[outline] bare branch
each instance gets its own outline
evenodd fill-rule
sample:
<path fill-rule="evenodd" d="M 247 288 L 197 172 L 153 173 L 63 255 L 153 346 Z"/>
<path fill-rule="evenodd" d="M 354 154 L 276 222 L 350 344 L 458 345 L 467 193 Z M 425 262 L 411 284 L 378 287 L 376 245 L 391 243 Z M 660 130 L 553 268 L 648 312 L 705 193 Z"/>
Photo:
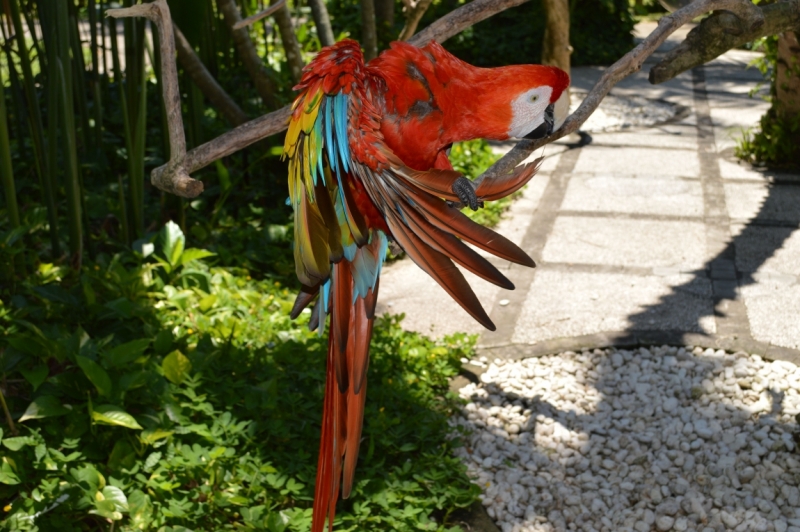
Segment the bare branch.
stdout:
<path fill-rule="evenodd" d="M 251 25 L 272 14 L 286 4 L 286 0 L 280 0 L 263 11 L 262 11 L 235 23 L 232 27 L 233 30 L 237 30 Z"/>
<path fill-rule="evenodd" d="M 471 26 L 507 9 L 523 4 L 529 0 L 473 0 L 439 19 L 408 40 L 409 43 L 419 47 L 423 46 L 432 40 L 443 42 Z"/>
<path fill-rule="evenodd" d="M 128 8 L 111 9 L 107 11 L 107 15 L 115 18 L 132 17 L 145 17 L 152 21 L 158 28 L 161 51 L 161 68 L 163 83 L 163 97 L 166 109 L 170 146 L 170 160 L 165 166 L 168 170 L 166 179 L 160 180 L 153 172 L 151 179 L 153 185 L 162 190 L 184 197 L 195 197 L 203 191 L 203 183 L 188 176 L 184 164 L 186 150 L 185 137 L 181 113 L 181 105 L 175 57 L 176 52 L 173 34 L 173 26 L 168 5 L 165 0 L 156 0 L 152 3 L 136 5 Z"/>
<path fill-rule="evenodd" d="M 275 107 L 277 102 L 275 95 L 277 91 L 275 85 L 257 52 L 255 47 L 246 28 L 238 29 L 232 28 L 243 19 L 234 0 L 217 0 L 217 5 L 231 31 L 235 45 L 245 67 L 254 83 L 255 87 L 263 102 L 268 107 Z"/>
<path fill-rule="evenodd" d="M 432 0 L 404 0 L 405 6 L 405 12 L 406 22 L 398 38 L 400 41 L 405 41 L 412 37 L 414 34 L 422 17 L 432 3 Z"/>
<path fill-rule="evenodd" d="M 637 46 L 606 70 L 576 111 L 570 115 L 560 129 L 546 138 L 534 141 L 525 139 L 517 143 L 510 151 L 474 181 L 476 186 L 484 179 L 489 179 L 509 173 L 536 149 L 576 131 L 595 110 L 614 85 L 627 76 L 641 69 L 642 64 L 675 30 L 695 18 L 707 12 L 715 10 L 730 10 L 741 20 L 742 26 L 750 32 L 764 25 L 764 19 L 761 10 L 747 0 L 696 0 L 683 8 L 660 19 L 657 28 Z"/>
<path fill-rule="evenodd" d="M 293 82 L 298 83 L 302 75 L 302 70 L 304 66 L 301 49 L 295 33 L 290 11 L 285 4 L 275 12 L 275 20 L 280 32 L 283 46 L 289 66 Z"/>
<path fill-rule="evenodd" d="M 250 121 L 220 136 L 215 139 L 189 151 L 185 159 L 185 166 L 188 172 L 192 173 L 212 163 L 216 160 L 234 153 L 268 136 L 285 130 L 291 113 L 291 108 L 287 106 L 279 110 Z M 168 179 L 169 165 L 155 168 L 152 173 L 154 180 L 156 175 L 161 179 Z"/>
<path fill-rule="evenodd" d="M 723 11 L 712 14 L 689 32 L 685 40 L 678 46 L 668 52 L 661 61 L 650 70 L 649 79 L 651 83 L 658 84 L 673 78 L 683 72 L 712 60 L 728 50 L 767 35 L 774 35 L 800 27 L 800 0 L 787 0 L 772 4 L 765 5 L 760 8 L 765 22 L 762 27 L 751 29 L 745 28 L 741 20 L 731 13 Z"/>
<path fill-rule="evenodd" d="M 204 65 L 193 48 L 177 26 L 173 24 L 175 43 L 178 58 L 186 72 L 201 91 L 220 112 L 227 122 L 235 127 L 247 121 L 248 117 L 244 112 L 225 90 L 218 83 Z"/>

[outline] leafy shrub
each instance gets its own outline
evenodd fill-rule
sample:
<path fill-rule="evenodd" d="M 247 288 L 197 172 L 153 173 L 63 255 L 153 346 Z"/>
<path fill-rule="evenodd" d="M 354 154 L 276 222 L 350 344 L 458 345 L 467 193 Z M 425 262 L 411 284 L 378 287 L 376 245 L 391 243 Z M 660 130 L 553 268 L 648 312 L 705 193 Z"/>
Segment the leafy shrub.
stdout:
<path fill-rule="evenodd" d="M 145 256 L 128 253 L 100 257 L 78 274 L 45 263 L 21 293 L 5 298 L 0 306 L 0 326 L 3 330 L 0 368 L 5 376 L 5 397 L 20 434 L 14 436 L 7 427 L 0 435 L 0 505 L 5 508 L 0 530 L 199 530 L 308 530 L 320 426 L 326 345 L 324 339 L 310 332 L 287 318 L 293 294 L 274 280 L 251 280 L 246 271 L 209 266 L 210 252 L 186 247 L 183 233 L 170 221 L 153 244 L 142 245 Z M 451 510 L 473 503 L 478 489 L 469 483 L 463 466 L 452 455 L 445 422 L 457 399 L 447 393 L 447 380 L 458 371 L 460 357 L 469 356 L 473 340 L 462 334 L 437 342 L 400 330 L 399 318 L 382 317 L 376 325 L 369 371 L 370 397 L 366 407 L 363 449 L 353 497 L 341 503 L 336 524 L 338 530 L 446 530 L 443 521 Z"/>

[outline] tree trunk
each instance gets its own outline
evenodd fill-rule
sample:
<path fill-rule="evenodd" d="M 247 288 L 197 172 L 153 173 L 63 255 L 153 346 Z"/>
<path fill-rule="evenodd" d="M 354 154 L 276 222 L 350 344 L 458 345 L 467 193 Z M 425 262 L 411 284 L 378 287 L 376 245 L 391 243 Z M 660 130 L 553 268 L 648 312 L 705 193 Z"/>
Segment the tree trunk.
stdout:
<path fill-rule="evenodd" d="M 318 36 L 323 47 L 333 45 L 335 41 L 328 12 L 324 2 L 324 0 L 309 0 L 309 4 L 311 8 L 313 17 L 317 31 Z"/>
<path fill-rule="evenodd" d="M 798 32 L 787 31 L 779 34 L 778 45 L 774 107 L 779 117 L 787 119 L 800 119 L 800 43 L 798 43 Z"/>
<path fill-rule="evenodd" d="M 546 27 L 543 41 L 542 58 L 542 64 L 556 66 L 569 73 L 570 69 L 570 57 L 572 50 L 569 40 L 569 33 L 570 21 L 568 0 L 544 0 L 546 15 Z"/>
<path fill-rule="evenodd" d="M 376 28 L 375 7 L 374 0 L 361 0 L 362 14 L 362 40 L 361 44 L 364 49 L 364 57 L 367 62 L 377 56 L 377 39 Z"/>
<path fill-rule="evenodd" d="M 395 19 L 395 0 L 374 0 L 375 6 L 377 32 L 380 38 L 379 41 L 383 43 L 394 39 L 393 30 Z"/>
<path fill-rule="evenodd" d="M 289 9 L 285 3 L 274 15 L 275 20 L 279 28 L 284 49 L 290 69 L 292 79 L 295 84 L 299 82 L 302 75 L 302 70 L 304 66 L 301 49 L 295 33 Z M 270 3 L 274 4 L 278 1 L 274 0 Z"/>

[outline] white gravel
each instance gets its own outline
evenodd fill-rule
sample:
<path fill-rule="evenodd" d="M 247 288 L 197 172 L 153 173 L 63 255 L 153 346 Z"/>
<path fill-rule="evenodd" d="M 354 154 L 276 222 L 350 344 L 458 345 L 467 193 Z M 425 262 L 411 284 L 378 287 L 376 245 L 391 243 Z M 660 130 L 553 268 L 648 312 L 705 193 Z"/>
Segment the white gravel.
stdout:
<path fill-rule="evenodd" d="M 665 346 L 632 350 L 607 349 L 488 364 L 480 385 L 470 384 L 459 392 L 469 401 L 452 425 L 465 444 L 458 451 L 483 493 L 482 503 L 503 532 L 546 532 L 563 531 L 608 532 L 695 531 L 800 532 L 800 454 L 797 449 L 798 427 L 794 417 L 800 412 L 800 370 L 790 362 L 768 362 L 753 354 Z"/>

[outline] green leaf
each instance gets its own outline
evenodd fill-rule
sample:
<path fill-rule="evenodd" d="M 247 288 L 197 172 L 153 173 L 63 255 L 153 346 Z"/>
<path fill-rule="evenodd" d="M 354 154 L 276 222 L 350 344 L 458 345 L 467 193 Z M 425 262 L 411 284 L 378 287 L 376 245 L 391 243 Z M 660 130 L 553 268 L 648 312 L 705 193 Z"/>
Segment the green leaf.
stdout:
<path fill-rule="evenodd" d="M 96 387 L 99 393 L 104 396 L 110 396 L 112 392 L 112 383 L 108 374 L 99 364 L 88 358 L 81 356 L 76 356 L 76 361 L 92 384 Z"/>
<path fill-rule="evenodd" d="M 269 514 L 266 524 L 267 528 L 270 532 L 284 532 L 287 527 L 289 522 L 289 518 L 282 512 L 274 512 Z"/>
<path fill-rule="evenodd" d="M 20 371 L 24 377 L 33 387 L 34 391 L 45 381 L 49 373 L 48 367 L 44 364 L 40 364 L 32 369 L 21 368 Z"/>
<path fill-rule="evenodd" d="M 154 343 L 154 348 L 157 354 L 162 355 L 168 353 L 172 348 L 174 341 L 172 332 L 168 329 L 163 329 L 156 335 Z"/>
<path fill-rule="evenodd" d="M 134 418 L 120 407 L 113 405 L 106 404 L 95 407 L 92 412 L 92 418 L 99 423 L 124 427 L 132 429 L 137 429 L 141 430 L 142 428 Z"/>
<path fill-rule="evenodd" d="M 193 260 L 198 260 L 212 256 L 215 256 L 216 254 L 210 251 L 202 249 L 194 248 L 190 248 L 185 250 L 180 258 L 180 264 L 185 265 L 189 262 Z"/>
<path fill-rule="evenodd" d="M 60 401 L 55 397 L 51 395 L 44 395 L 36 398 L 27 408 L 24 414 L 18 421 L 21 422 L 32 419 L 39 419 L 47 417 L 52 417 L 64 415 L 70 412 L 70 410 L 61 405 Z"/>
<path fill-rule="evenodd" d="M 134 340 L 117 346 L 102 354 L 103 360 L 107 362 L 108 366 L 113 367 L 119 367 L 129 363 L 135 360 L 141 356 L 151 343 L 151 339 L 146 338 Z"/>
<path fill-rule="evenodd" d="M 20 480 L 9 463 L 4 459 L 0 465 L 0 483 L 8 485 L 15 485 L 20 483 Z"/>
<path fill-rule="evenodd" d="M 179 351 L 176 350 L 171 353 L 163 360 L 162 367 L 166 378 L 175 384 L 180 384 L 188 375 L 191 370 L 191 363 L 189 359 Z"/>
<path fill-rule="evenodd" d="M 29 436 L 19 436 L 21 437 L 4 438 L 2 442 L 5 447 L 12 451 L 16 451 L 20 450 L 24 446 L 35 446 L 37 442 L 35 439 Z"/>
<path fill-rule="evenodd" d="M 140 440 L 146 445 L 150 445 L 156 442 L 156 441 L 170 437 L 173 433 L 173 431 L 168 431 L 160 429 L 156 429 L 154 430 L 144 430 L 139 436 Z"/>
<path fill-rule="evenodd" d="M 92 495 L 106 486 L 106 482 L 104 476 L 91 464 L 87 463 L 77 468 L 70 469 L 70 474 L 84 491 Z"/>
<path fill-rule="evenodd" d="M 103 488 L 102 493 L 105 501 L 111 501 L 119 512 L 128 512 L 128 502 L 127 498 L 121 489 L 110 485 Z"/>
<path fill-rule="evenodd" d="M 178 225 L 171 221 L 168 221 L 159 233 L 159 242 L 161 255 L 173 266 L 177 265 L 184 250 L 185 244 L 185 237 Z"/>
<path fill-rule="evenodd" d="M 155 514 L 149 495 L 137 489 L 132 491 L 128 499 L 129 505 L 129 515 L 131 522 L 131 528 L 135 530 L 146 530 L 152 521 Z"/>

